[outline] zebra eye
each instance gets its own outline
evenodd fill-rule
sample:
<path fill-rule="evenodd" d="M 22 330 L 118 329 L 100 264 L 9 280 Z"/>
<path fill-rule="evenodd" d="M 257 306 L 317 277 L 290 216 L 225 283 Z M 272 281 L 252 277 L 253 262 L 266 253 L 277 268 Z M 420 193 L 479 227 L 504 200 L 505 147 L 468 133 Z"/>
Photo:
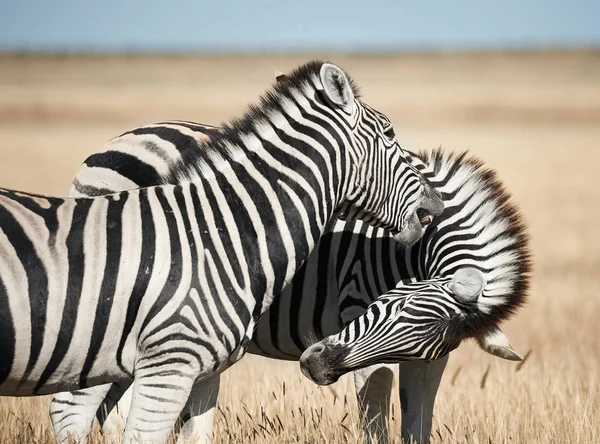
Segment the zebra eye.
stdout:
<path fill-rule="evenodd" d="M 392 125 L 391 125 L 384 129 L 384 133 L 387 138 L 389 139 L 393 139 L 396 137 L 394 129 Z"/>

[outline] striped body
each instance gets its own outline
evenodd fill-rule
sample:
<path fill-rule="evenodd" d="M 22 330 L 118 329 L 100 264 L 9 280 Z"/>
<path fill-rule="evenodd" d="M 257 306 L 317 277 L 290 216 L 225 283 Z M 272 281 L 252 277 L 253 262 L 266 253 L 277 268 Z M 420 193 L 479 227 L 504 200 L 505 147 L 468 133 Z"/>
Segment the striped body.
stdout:
<path fill-rule="evenodd" d="M 132 190 L 105 197 L 69 199 L 47 199 L 15 192 L 4 192 L 0 262 L 4 328 L 15 332 L 14 341 L 4 340 L 0 352 L 14 357 L 5 363 L 0 394 L 33 395 L 134 379 L 133 399 L 124 440 L 165 441 L 193 386 L 213 376 L 243 357 L 256 323 L 303 263 L 335 212 L 362 218 L 395 231 L 397 240 L 412 239 L 421 235 L 416 209 L 434 207 L 439 203 L 422 177 L 407 163 L 386 117 L 359 101 L 347 75 L 334 65 L 312 62 L 300 68 L 272 90 L 241 119 L 232 122 L 208 145 L 180 161 L 169 182 L 178 184 Z M 41 332 L 42 352 L 51 347 L 52 353 L 37 353 L 35 330 Z M 374 170 L 388 172 L 376 182 L 368 180 Z"/>
<path fill-rule="evenodd" d="M 323 235 L 304 266 L 298 271 L 291 284 L 284 289 L 282 297 L 276 300 L 257 324 L 248 352 L 276 359 L 297 360 L 305 349 L 317 339 L 338 332 L 345 323 L 364 311 L 377 296 L 401 283 L 413 282 L 421 277 L 403 253 L 398 251 L 397 244 L 386 230 L 358 221 L 343 221 L 335 218 L 326 227 Z M 218 134 L 219 128 L 208 125 L 181 121 L 169 121 L 141 127 L 126 133 L 108 142 L 103 151 L 88 158 L 78 171 L 69 190 L 71 196 L 100 196 L 114 191 L 168 183 L 179 162 L 192 152 L 202 149 L 196 141 L 203 141 Z M 418 170 L 426 168 L 419 157 L 410 154 L 406 157 Z"/>
<path fill-rule="evenodd" d="M 4 363 L 0 386 L 0 394 L 36 395 L 55 392 L 70 387 L 82 387 L 133 378 L 133 370 L 155 360 L 154 342 L 185 333 L 179 324 L 185 319 L 184 309 L 206 316 L 208 306 L 202 301 L 211 291 L 199 286 L 198 275 L 206 272 L 211 255 L 205 253 L 205 246 L 211 242 L 210 227 L 203 215 L 199 199 L 205 188 L 200 184 L 146 188 L 93 199 L 50 199 L 9 191 L 0 191 L 2 267 L 2 294 L 10 309 L 2 324 L 9 332 L 3 336 Z M 221 312 L 221 319 L 242 319 L 225 342 L 210 341 L 209 318 L 197 320 L 201 323 L 193 328 L 194 335 L 198 335 L 196 353 L 202 356 L 203 365 L 212 368 L 220 365 L 240 343 L 252 318 L 251 308 L 233 313 L 225 300 L 217 303 L 231 310 Z M 242 301 L 243 294 L 241 290 L 236 296 Z"/>
<path fill-rule="evenodd" d="M 497 248 L 486 251 L 485 245 L 495 238 L 475 226 L 460 227 L 477 215 L 484 225 L 501 210 L 506 200 L 501 185 L 492 173 L 475 160 L 468 160 L 465 156 L 449 157 L 437 153 L 432 157 L 408 156 L 412 164 L 420 170 L 442 191 L 451 205 L 426 232 L 425 238 L 413 248 L 399 250 L 392 238 L 383 230 L 358 221 L 332 221 L 306 263 L 258 323 L 249 349 L 250 353 L 278 359 L 298 360 L 303 352 L 316 340 L 338 333 L 345 325 L 363 313 L 377 297 L 398 287 L 398 293 L 440 296 L 437 276 L 451 276 L 458 268 L 478 264 L 500 273 L 502 265 L 513 266 L 512 259 L 527 263 L 526 246 L 518 218 L 509 205 L 507 216 L 499 222 L 500 231 L 516 225 L 515 241 L 506 243 L 515 251 L 499 257 Z M 157 148 L 148 146 L 148 141 L 160 135 L 160 145 L 170 144 L 169 152 L 201 149 L 192 141 L 214 135 L 219 129 L 189 122 L 169 122 L 141 128 L 113 140 L 105 147 L 107 151 L 91 156 L 77 173 L 71 193 L 101 194 L 106 183 L 98 180 L 114 173 L 119 165 L 129 165 L 129 169 L 120 171 L 134 182 L 131 186 L 146 184 L 150 181 L 161 183 L 167 180 L 169 167 L 164 155 L 154 159 L 156 163 L 150 164 L 146 152 Z M 446 360 L 430 364 L 416 361 L 401 364 L 401 379 L 403 415 L 402 436 L 425 442 L 429 439 L 433 401 Z M 357 392 L 365 411 L 375 421 L 378 436 L 387 436 L 386 407 L 378 404 L 388 402 L 391 382 L 386 370 L 375 368 L 357 376 Z M 111 163 L 112 154 L 124 149 L 118 164 Z M 70 402 L 87 403 L 85 396 L 69 398 Z M 109 404 L 115 403 L 125 388 L 118 390 Z M 492 201 L 491 207 L 485 208 L 485 200 Z M 486 210 L 483 214 L 477 211 L 482 204 Z M 447 353 L 453 347 L 443 348 L 441 354 Z M 368 378 L 378 379 L 380 387 Z M 123 183 L 116 176 L 114 184 Z M 126 411 L 128 406 L 121 406 L 120 411 Z M 369 433 L 369 424 L 365 424 L 365 430 Z M 448 284 L 450 277 L 441 279 Z M 512 273 L 504 271 L 504 277 Z M 150 165 L 153 171 L 148 175 Z"/>
<path fill-rule="evenodd" d="M 327 225 L 325 232 L 306 262 L 283 292 L 259 320 L 248 352 L 276 359 L 298 360 L 305 349 L 317 340 L 339 332 L 345 324 L 364 312 L 377 297 L 401 283 L 409 283 L 426 277 L 417 258 L 408 251 L 398 249 L 396 242 L 386 231 L 359 221 L 343 221 L 336 219 Z M 77 172 L 70 191 L 71 196 L 101 195 L 113 188 L 145 186 L 170 181 L 172 171 L 181 159 L 202 148 L 196 141 L 217 136 L 219 128 L 191 122 L 172 121 L 141 127 L 117 137 L 106 144 L 104 151 L 90 156 Z M 99 404 L 107 393 L 106 389 L 96 396 L 79 392 L 77 396 L 62 394 L 57 396 L 52 407 L 54 427 L 60 437 L 69 431 L 79 435 L 86 435 Z M 381 411 L 382 396 L 377 392 L 375 382 L 369 388 L 366 380 L 356 384 L 360 393 L 366 383 L 365 409 L 373 421 L 372 426 L 365 422 L 364 429 L 371 435 L 370 427 L 381 437 L 387 435 L 387 430 L 382 427 L 388 411 Z M 415 427 L 422 428 L 424 423 L 431 423 L 431 411 L 439 377 L 430 379 L 431 385 L 421 389 L 422 393 L 413 391 L 403 402 L 421 406 L 421 399 L 432 399 L 428 406 L 415 409 Z M 407 158 L 415 168 L 426 172 L 432 178 L 432 168 L 427 169 L 421 158 L 409 154 Z M 112 406 L 128 386 L 120 386 L 109 393 L 108 405 Z M 401 374 L 405 381 L 411 381 L 410 374 L 420 374 L 422 369 L 413 364 Z M 402 434 L 417 436 L 406 413 Z M 85 411 L 93 416 L 84 418 L 73 413 Z M 391 380 L 386 380 L 385 393 L 391 391 Z M 127 411 L 128 406 L 120 405 L 120 412 Z M 66 408 L 62 401 L 75 405 Z"/>

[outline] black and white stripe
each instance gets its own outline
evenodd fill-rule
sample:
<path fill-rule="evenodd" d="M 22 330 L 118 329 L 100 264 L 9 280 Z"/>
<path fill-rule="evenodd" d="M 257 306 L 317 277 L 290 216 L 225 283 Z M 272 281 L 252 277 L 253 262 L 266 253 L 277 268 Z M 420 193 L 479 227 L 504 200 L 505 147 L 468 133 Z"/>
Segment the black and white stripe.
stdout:
<path fill-rule="evenodd" d="M 397 233 L 397 239 L 416 239 L 422 232 L 414 223 L 418 207 L 439 204 L 431 200 L 424 180 L 407 162 L 392 132 L 389 120 L 357 99 L 356 92 L 344 72 L 334 65 L 314 62 L 301 67 L 277 85 L 241 119 L 232 122 L 198 152 L 179 160 L 169 184 L 92 198 L 55 199 L 5 190 L 0 191 L 0 296 L 3 330 L 0 351 L 4 357 L 0 374 L 0 395 L 35 395 L 135 379 L 131 408 L 124 439 L 165 441 L 192 388 L 236 361 L 243 355 L 258 318 L 265 312 L 307 257 L 331 217 L 338 211 L 366 218 Z M 386 170 L 388 175 L 371 180 L 372 170 Z"/>
<path fill-rule="evenodd" d="M 524 302 L 529 284 L 530 260 L 527 235 L 519 213 L 494 172 L 483 167 L 482 163 L 465 155 L 445 155 L 437 151 L 422 160 L 428 165 L 425 173 L 445 198 L 446 210 L 427 229 L 422 239 L 406 251 L 407 263 L 421 281 L 399 286 L 386 292 L 370 305 L 366 312 L 349 323 L 337 334 L 329 336 L 308 348 L 300 359 L 303 372 L 316 383 L 328 384 L 336 380 L 343 373 L 374 364 L 414 359 L 431 360 L 445 356 L 465 338 L 476 337 L 485 347 L 485 341 L 495 341 L 505 348 L 501 355 L 508 358 L 518 359 L 496 325 L 511 316 Z"/>
<path fill-rule="evenodd" d="M 298 360 L 302 352 L 315 341 L 340 331 L 343 326 L 364 312 L 377 297 L 399 284 L 415 283 L 437 275 L 453 272 L 440 264 L 446 262 L 456 266 L 456 255 L 461 249 L 459 225 L 463 219 L 457 219 L 457 212 L 465 220 L 476 209 L 455 198 L 458 188 L 468 189 L 477 199 L 490 193 L 486 186 L 501 193 L 501 186 L 481 164 L 464 156 L 446 157 L 437 152 L 432 158 L 409 155 L 408 160 L 435 184 L 443 189 L 454 206 L 436 220 L 436 226 L 441 227 L 452 238 L 446 238 L 453 252 L 440 255 L 437 251 L 424 248 L 422 243 L 413 249 L 399 250 L 387 232 L 359 221 L 349 222 L 335 221 L 330 224 L 312 254 L 290 284 L 259 321 L 249 351 L 256 354 L 279 359 Z M 405 382 L 408 387 L 404 387 L 402 435 L 406 438 L 428 441 L 434 397 L 446 361 L 435 364 L 438 377 L 420 384 L 421 393 L 409 384 L 419 373 L 432 372 L 433 365 L 418 362 L 401 364 L 401 385 Z M 380 439 L 387 439 L 387 405 L 382 405 L 389 396 L 391 379 L 383 377 L 385 382 L 368 384 L 366 379 L 377 377 L 370 371 L 364 378 L 362 373 L 357 376 L 357 391 L 364 404 L 366 432 L 377 431 Z M 57 408 L 61 413 L 52 416 L 56 429 L 87 433 L 101 397 L 86 400 L 85 396 L 62 394 L 55 399 L 63 399 L 73 404 L 71 408 Z M 149 132 L 152 127 L 163 137 L 181 150 L 200 149 L 187 144 L 178 144 L 177 121 L 146 127 Z M 81 180 L 100 188 L 101 184 L 96 181 L 102 176 L 85 164 L 76 176 L 75 183 Z M 216 128 L 193 124 L 200 137 L 213 135 Z M 113 168 L 108 155 L 106 164 L 102 162 L 102 153 L 94 156 L 96 168 Z M 109 408 L 115 403 L 126 387 L 121 387 L 109 395 Z M 416 287 L 424 294 L 436 288 L 434 282 L 427 282 Z M 144 162 L 145 142 L 139 139 L 137 161 Z M 109 144 L 111 150 L 119 150 L 119 138 Z M 488 334 L 497 330 L 489 330 L 480 335 L 481 339 L 489 338 Z M 162 125 L 169 127 L 173 134 L 166 132 Z M 121 406 L 120 411 L 127 411 L 127 406 Z M 69 413 L 69 420 L 62 419 Z M 409 286 L 407 292 L 415 290 Z"/>
<path fill-rule="evenodd" d="M 445 297 L 436 293 L 438 280 L 426 281 L 436 276 L 450 276 L 457 268 L 476 263 L 481 252 L 499 258 L 496 251 L 485 253 L 485 237 L 478 231 L 477 236 L 459 227 L 475 215 L 485 221 L 495 215 L 499 227 L 508 224 L 514 230 L 514 255 L 526 265 L 527 256 L 522 227 L 513 207 L 506 203 L 507 198 L 500 183 L 492 172 L 484 168 L 478 161 L 461 156 L 444 156 L 437 151 L 432 157 L 408 156 L 409 161 L 444 192 L 451 205 L 426 233 L 427 238 L 411 249 L 399 250 L 388 233 L 359 221 L 345 222 L 337 220 L 330 224 L 312 254 L 290 284 L 259 321 L 249 348 L 250 353 L 279 359 L 298 360 L 303 351 L 315 341 L 338 332 L 348 323 L 364 312 L 375 299 L 398 285 L 414 284 L 397 289 L 397 294 L 411 294 L 416 291 L 422 296 Z M 403 410 L 402 437 L 428 441 L 433 402 L 445 364 L 444 360 L 434 365 L 419 362 L 402 364 L 400 377 L 404 395 L 401 401 Z M 377 430 L 380 439 L 387 440 L 387 405 L 383 405 L 389 397 L 391 379 L 383 377 L 385 382 L 368 384 L 367 378 L 376 378 L 375 368 L 357 376 L 357 392 L 364 403 L 366 431 Z M 56 399 L 64 399 L 74 404 L 72 408 L 60 409 L 61 415 L 53 415 L 54 423 L 68 423 L 64 430 L 88 430 L 98 405 L 99 396 L 90 401 L 83 396 L 60 394 Z M 495 340 L 494 344 L 482 344 L 486 350 L 498 355 L 498 342 L 505 340 L 500 330 L 482 328 L 477 337 L 482 341 Z M 75 179 L 93 184 L 102 176 L 84 164 Z M 190 149 L 190 145 L 177 145 L 177 139 L 161 128 L 166 124 L 175 132 L 176 121 L 146 128 L 160 128 L 157 132 L 183 150 Z M 426 372 L 438 375 L 420 384 L 420 392 L 411 386 L 411 381 Z M 216 128 L 194 124 L 200 139 L 204 134 L 212 135 Z M 112 168 L 110 161 L 102 162 L 102 154 L 97 154 L 96 167 Z M 109 405 L 113 405 L 126 387 L 111 392 Z M 143 162 L 146 147 L 140 139 L 138 161 Z M 480 203 L 492 201 L 483 214 L 479 212 Z M 118 137 L 110 145 L 113 150 L 119 149 Z M 495 264 L 490 256 L 483 265 Z M 62 419 L 65 414 L 71 414 L 69 423 Z M 450 350 L 447 346 L 438 354 L 445 354 Z M 421 338 L 421 345 L 427 345 L 426 338 Z M 401 338 L 410 342 L 410 334 Z M 126 411 L 128 406 L 121 406 L 120 411 Z M 477 226 L 471 226 L 472 230 L 480 230 Z M 498 272 L 500 265 L 493 265 Z"/>

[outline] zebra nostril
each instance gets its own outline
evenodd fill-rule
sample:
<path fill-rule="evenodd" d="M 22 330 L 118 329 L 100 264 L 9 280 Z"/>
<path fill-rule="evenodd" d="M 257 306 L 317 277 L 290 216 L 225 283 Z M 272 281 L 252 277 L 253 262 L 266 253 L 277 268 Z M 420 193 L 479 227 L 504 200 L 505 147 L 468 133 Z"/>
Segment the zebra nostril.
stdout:
<path fill-rule="evenodd" d="M 319 355 L 325 350 L 325 346 L 321 343 L 317 343 L 315 344 L 314 344 L 307 349 L 308 354 L 313 355 Z"/>

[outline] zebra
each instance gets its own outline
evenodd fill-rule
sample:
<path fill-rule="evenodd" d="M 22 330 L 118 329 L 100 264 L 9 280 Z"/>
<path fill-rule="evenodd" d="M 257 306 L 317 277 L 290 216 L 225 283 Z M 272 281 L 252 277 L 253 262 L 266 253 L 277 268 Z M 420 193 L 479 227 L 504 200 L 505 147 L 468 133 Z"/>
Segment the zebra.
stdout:
<path fill-rule="evenodd" d="M 182 159 L 170 185 L 161 185 L 92 198 L 56 198 L 0 189 L 0 290 L 1 336 L 0 395 L 31 396 L 79 389 L 111 382 L 135 381 L 131 408 L 124 434 L 125 441 L 166 441 L 187 399 L 203 393 L 202 385 L 244 356 L 255 325 L 304 261 L 334 214 L 361 219 L 390 230 L 398 242 L 413 242 L 424 232 L 417 213 L 437 214 L 444 208 L 440 196 L 419 172 L 407 162 L 388 118 L 362 102 L 352 81 L 342 69 L 330 63 L 310 62 L 297 69 L 272 88 L 243 117 L 225 125 L 219 136 L 192 156 Z"/>
<path fill-rule="evenodd" d="M 481 338 L 481 333 L 486 331 L 489 338 L 499 338 L 498 345 L 510 347 L 497 326 L 499 322 L 511 316 L 525 302 L 531 273 L 531 261 L 525 225 L 516 206 L 511 202 L 508 194 L 494 172 L 485 168 L 479 160 L 467 158 L 465 154 L 447 156 L 436 150 L 430 157 L 423 159 L 433 171 L 430 180 L 443 195 L 446 205 L 444 213 L 431 224 L 420 241 L 406 250 L 423 281 L 398 286 L 388 291 L 371 304 L 365 312 L 350 322 L 338 333 L 328 336 L 306 349 L 300 359 L 302 373 L 317 384 L 327 385 L 334 382 L 344 373 L 375 364 L 416 359 L 433 360 L 446 355 L 460 344 L 463 339 L 471 337 Z"/>
<path fill-rule="evenodd" d="M 396 250 L 395 243 L 384 230 L 370 227 L 361 221 L 336 221 L 327 227 L 325 233 L 308 259 L 278 300 L 259 321 L 248 352 L 276 359 L 298 360 L 302 352 L 314 342 L 311 338 L 323 338 L 325 334 L 333 334 L 365 310 L 379 294 L 394 287 L 398 282 L 407 283 L 423 278 L 404 251 Z M 89 157 L 75 175 L 69 193 L 74 196 L 103 194 L 127 187 L 149 186 L 169 180 L 169 173 L 186 151 L 201 149 L 197 143 L 216 136 L 221 129 L 209 125 L 183 121 L 169 121 L 138 128 L 110 141 L 102 151 Z M 59 441 L 69 436 L 86 436 L 96 413 L 106 433 L 115 434 L 122 426 L 114 413 L 107 416 L 124 392 L 131 393 L 130 384 L 115 384 L 108 391 L 98 387 L 75 393 L 62 393 L 55 396 L 51 409 L 53 426 Z M 429 439 L 435 395 L 448 358 L 442 358 L 431 363 L 418 361 L 400 363 L 401 404 L 403 410 L 402 436 L 425 442 Z M 370 439 L 377 435 L 380 443 L 388 440 L 389 401 L 392 383 L 392 372 L 388 366 L 374 366 L 355 371 L 355 383 L 366 437 Z M 499 329 L 480 334 L 479 344 L 488 352 L 507 359 L 519 359 Z M 187 406 L 182 417 L 205 423 L 205 430 L 210 430 L 219 387 L 217 378 L 211 389 L 211 402 L 203 404 L 200 408 Z M 443 181 L 434 174 L 435 165 L 428 167 L 422 158 L 408 151 L 407 160 L 431 180 Z M 119 413 L 128 412 L 128 395 L 119 404 Z M 471 168 L 471 163 L 461 167 L 459 158 L 455 169 Z M 325 299 L 315 301 L 315 293 L 327 295 Z M 157 156 L 157 146 L 165 147 Z"/>

